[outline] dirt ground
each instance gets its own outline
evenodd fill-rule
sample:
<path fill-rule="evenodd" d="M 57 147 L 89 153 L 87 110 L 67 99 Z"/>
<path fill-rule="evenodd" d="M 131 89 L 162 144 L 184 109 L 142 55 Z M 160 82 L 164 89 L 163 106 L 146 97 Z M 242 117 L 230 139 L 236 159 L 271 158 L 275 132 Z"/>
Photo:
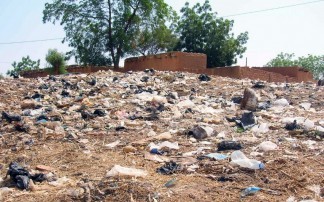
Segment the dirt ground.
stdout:
<path fill-rule="evenodd" d="M 324 174 L 323 137 L 316 129 L 299 132 L 290 132 L 284 128 L 283 117 L 304 117 L 314 122 L 315 126 L 323 127 L 324 115 L 324 88 L 311 83 L 291 84 L 283 84 L 265 83 L 265 88 L 255 90 L 260 96 L 260 101 L 284 98 L 290 102 L 290 107 L 279 112 L 268 110 L 257 110 L 255 113 L 259 121 L 267 123 L 270 130 L 264 134 L 255 134 L 251 130 L 239 131 L 233 123 L 227 121 L 226 117 L 238 116 L 243 112 L 238 105 L 229 105 L 227 101 L 236 96 L 242 96 L 245 88 L 253 85 L 250 80 L 237 80 L 213 76 L 211 81 L 202 82 L 197 79 L 199 75 L 164 72 L 156 72 L 153 76 L 143 72 L 128 75 L 114 72 L 101 72 L 89 75 L 78 75 L 60 76 L 54 81 L 46 79 L 6 79 L 0 81 L 0 110 L 21 115 L 23 124 L 29 127 L 25 132 L 16 131 L 16 122 L 9 123 L 3 117 L 0 123 L 0 191 L 0 200 L 5 201 L 150 201 L 285 201 L 299 201 L 306 200 L 323 201 Z M 265 164 L 265 169 L 255 170 L 240 167 L 232 164 L 230 159 L 223 160 L 199 159 L 197 154 L 190 158 L 182 157 L 184 153 L 196 150 L 200 147 L 211 147 L 204 150 L 205 154 L 216 152 L 218 142 L 224 140 L 216 135 L 222 131 L 226 133 L 225 140 L 235 140 L 240 142 L 244 148 L 240 150 L 250 158 L 257 159 Z M 163 175 L 155 171 L 165 164 L 144 159 L 144 153 L 149 151 L 148 145 L 151 141 L 157 143 L 162 141 L 152 139 L 141 144 L 135 142 L 147 139 L 150 131 L 160 134 L 171 130 L 172 138 L 167 141 L 179 143 L 179 150 L 169 150 L 165 156 L 181 164 L 182 169 L 170 175 Z M 158 114 L 158 118 L 151 119 L 145 108 L 157 106 L 153 101 L 135 102 L 137 98 L 130 87 L 125 88 L 124 83 L 136 85 L 159 92 L 162 97 L 167 97 L 165 92 L 177 92 L 179 97 L 165 105 L 165 110 Z M 33 173 L 42 172 L 48 174 L 48 179 L 26 190 L 18 189 L 6 173 L 11 162 L 17 162 Z M 52 111 L 45 114 L 52 117 L 61 117 L 60 121 L 37 123 L 35 115 L 23 116 L 22 103 L 26 100 L 36 100 L 28 98 L 37 92 L 46 96 L 34 102 L 44 109 L 52 106 Z M 193 95 L 193 101 L 197 106 L 210 104 L 214 109 L 223 111 L 212 113 L 201 112 L 197 109 L 193 115 L 180 108 L 181 118 L 175 118 L 174 107 L 180 100 L 186 99 Z M 144 177 L 106 177 L 106 173 L 115 165 L 140 169 L 147 171 L 148 175 Z M 200 141 L 196 141 L 186 135 L 184 131 L 195 125 L 207 125 L 215 130 L 212 135 Z M 83 119 L 78 111 L 81 107 L 91 112 L 98 107 L 107 111 L 107 116 Z M 257 146 L 267 139 L 279 145 L 277 149 L 265 152 L 258 151 Z M 241 197 L 242 190 L 251 186 L 258 186 L 263 189 L 253 195 Z M 136 112 L 147 118 L 132 121 L 127 117 Z M 36 171 L 36 165 L 45 165 L 50 167 L 50 171 Z M 65 87 L 70 94 L 66 99 L 58 96 Z M 306 110 L 299 106 L 305 102 L 311 103 L 312 110 Z M 74 84 L 79 83 L 78 89 L 65 85 L 62 79 Z M 107 144 L 120 140 L 116 147 L 110 149 Z M 175 178 L 173 187 L 166 187 L 165 183 Z M 96 85 L 92 85 L 87 82 L 93 78 L 97 79 Z M 132 144 L 133 152 L 128 152 L 124 148 Z M 149 82 L 138 81 L 145 76 L 149 76 Z M 43 84 L 48 84 L 50 89 L 38 89 Z M 193 172 L 187 169 L 192 165 L 198 166 Z M 116 126 L 125 125 L 124 129 L 117 131 Z M 232 150 L 221 152 L 230 155 Z M 256 150 L 259 154 L 251 155 Z M 115 76 L 118 80 L 112 81 Z M 81 90 L 83 95 L 79 98 Z"/>

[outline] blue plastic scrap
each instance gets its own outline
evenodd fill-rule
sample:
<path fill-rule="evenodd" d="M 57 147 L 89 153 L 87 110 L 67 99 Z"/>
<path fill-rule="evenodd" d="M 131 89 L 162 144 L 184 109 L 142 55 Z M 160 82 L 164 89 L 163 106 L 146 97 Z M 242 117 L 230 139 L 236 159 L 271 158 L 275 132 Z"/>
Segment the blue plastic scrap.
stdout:
<path fill-rule="evenodd" d="M 244 197 L 250 195 L 252 195 L 256 193 L 261 190 L 261 188 L 252 186 L 253 187 L 249 187 L 244 190 L 241 192 L 241 196 Z"/>

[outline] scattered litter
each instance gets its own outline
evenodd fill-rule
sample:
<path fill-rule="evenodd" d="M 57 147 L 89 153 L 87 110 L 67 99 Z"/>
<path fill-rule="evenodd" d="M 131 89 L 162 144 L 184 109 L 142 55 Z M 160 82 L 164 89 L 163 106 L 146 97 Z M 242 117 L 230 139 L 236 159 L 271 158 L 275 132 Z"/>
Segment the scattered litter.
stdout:
<path fill-rule="evenodd" d="M 223 160 L 227 158 L 228 158 L 228 156 L 223 154 L 217 153 L 212 153 L 205 155 L 206 157 L 216 160 Z"/>
<path fill-rule="evenodd" d="M 245 189 L 241 192 L 241 197 L 244 197 L 255 194 L 256 193 L 262 189 L 258 187 L 249 187 Z"/>
<path fill-rule="evenodd" d="M 145 152 L 144 157 L 147 161 L 148 160 L 162 163 L 163 162 L 169 162 L 170 160 L 168 157 L 164 156 L 151 154 L 147 152 Z"/>
<path fill-rule="evenodd" d="M 234 151 L 231 155 L 231 159 L 233 164 L 236 164 L 242 167 L 252 169 L 264 169 L 264 164 L 259 161 L 252 159 L 247 158 L 241 151 L 237 150 L 238 151 Z"/>
<path fill-rule="evenodd" d="M 189 130 L 188 129 L 188 134 L 189 136 L 193 136 L 195 139 L 200 140 L 206 138 L 208 135 L 206 131 L 203 127 L 197 126 L 195 126 L 195 127 Z"/>
<path fill-rule="evenodd" d="M 272 105 L 271 105 L 270 101 L 265 101 L 267 102 L 262 102 L 258 103 L 258 109 L 265 110 L 269 109 L 269 107 L 270 109 Z"/>
<path fill-rule="evenodd" d="M 214 200 L 212 192 L 222 196 L 222 201 L 237 201 L 243 189 L 242 200 L 285 201 L 291 195 L 295 198 L 291 201 L 312 200 L 320 201 L 324 192 L 321 183 L 324 130 L 323 89 L 311 82 L 297 83 L 284 83 L 225 78 L 216 76 L 153 70 L 120 72 L 111 70 L 82 74 L 72 73 L 47 77 L 11 79 L 5 78 L 0 80 L 0 138 L 2 157 L 0 161 L 0 170 L 4 171 L 8 162 L 15 161 L 21 165 L 18 170 L 25 173 L 14 177 L 0 178 L 0 201 L 11 201 L 15 198 L 27 201 L 32 198 L 37 201 L 56 199 L 66 201 L 80 200 L 87 201 L 199 201 L 202 193 L 207 201 Z M 251 185 L 262 186 L 262 191 L 253 196 L 253 189 L 243 191 Z M 47 183 L 37 183 L 45 178 Z M 29 190 L 21 192 L 16 187 Z M 212 186 L 220 182 L 223 186 Z M 147 179 L 136 178 L 145 175 Z M 98 67 L 86 67 L 92 70 Z M 37 176 L 37 172 L 45 173 Z"/>
<path fill-rule="evenodd" d="M 218 144 L 218 151 L 231 150 L 238 150 L 242 149 L 242 147 L 241 143 L 234 141 L 223 141 L 219 143 Z"/>
<path fill-rule="evenodd" d="M 210 81 L 211 79 L 208 75 L 204 74 L 200 74 L 202 75 L 199 75 L 198 79 L 201 81 Z"/>
<path fill-rule="evenodd" d="M 116 146 L 120 144 L 120 140 L 118 140 L 116 141 L 105 145 L 105 147 L 107 147 L 111 149 L 116 147 Z"/>
<path fill-rule="evenodd" d="M 148 145 L 150 148 L 150 152 L 152 149 L 156 149 L 159 150 L 166 147 L 166 148 L 178 150 L 179 148 L 178 143 L 176 142 L 172 143 L 168 141 L 165 141 L 161 143 L 156 145 L 154 142 L 153 144 L 153 142 Z"/>
<path fill-rule="evenodd" d="M 119 165 L 116 165 L 108 171 L 106 175 L 107 177 L 122 176 L 142 177 L 144 177 L 148 174 L 145 170 L 137 169 L 133 168 L 123 167 Z"/>
<path fill-rule="evenodd" d="M 301 103 L 300 106 L 306 110 L 309 110 L 311 106 L 311 103 Z"/>
<path fill-rule="evenodd" d="M 166 162 L 165 165 L 164 165 L 161 167 L 157 169 L 157 172 L 161 174 L 168 175 L 172 174 L 180 170 L 181 170 L 181 165 L 176 163 L 172 161 L 170 162 Z"/>
<path fill-rule="evenodd" d="M 259 124 L 261 125 L 256 125 L 251 128 L 251 131 L 257 134 L 264 134 L 270 131 L 269 130 L 268 124 L 264 123 Z"/>
<path fill-rule="evenodd" d="M 246 130 L 253 127 L 256 123 L 256 118 L 254 114 L 252 113 L 254 112 L 248 112 L 243 114 L 241 119 L 237 120 L 235 120 L 239 126 L 243 128 L 245 130 Z"/>
<path fill-rule="evenodd" d="M 175 186 L 177 180 L 178 179 L 174 178 L 170 180 L 164 185 L 164 186 L 168 188 Z"/>
<path fill-rule="evenodd" d="M 292 131 L 293 130 L 300 129 L 301 127 L 302 126 L 298 125 L 296 120 L 294 120 L 293 123 L 287 123 L 285 127 L 285 129 Z"/>
<path fill-rule="evenodd" d="M 273 105 L 274 104 L 276 106 L 286 107 L 289 106 L 289 102 L 285 99 L 284 98 L 274 101 Z"/>
<path fill-rule="evenodd" d="M 17 162 L 13 162 L 11 163 L 10 163 L 7 175 L 10 175 L 11 180 L 15 182 L 16 186 L 21 189 L 28 189 L 29 187 L 29 180 L 31 179 L 37 182 L 41 182 L 47 179 L 45 175 L 41 173 L 32 175 L 24 168 L 20 166 Z"/>
<path fill-rule="evenodd" d="M 257 88 L 260 89 L 265 87 L 265 83 L 260 81 L 256 82 L 253 86 L 253 88 Z"/>
<path fill-rule="evenodd" d="M 2 114 L 2 119 L 4 119 L 8 122 L 11 123 L 13 121 L 21 121 L 21 117 L 18 115 L 11 115 L 3 111 Z"/>
<path fill-rule="evenodd" d="M 60 178 L 59 178 L 56 180 L 49 182 L 47 183 L 50 185 L 55 186 L 53 187 L 58 187 L 62 186 L 72 180 L 70 180 L 70 179 L 65 176 Z"/>
<path fill-rule="evenodd" d="M 266 151 L 264 152 L 271 151 L 277 149 L 278 146 L 274 143 L 270 141 L 265 141 L 258 145 L 258 148 L 262 151 Z"/>

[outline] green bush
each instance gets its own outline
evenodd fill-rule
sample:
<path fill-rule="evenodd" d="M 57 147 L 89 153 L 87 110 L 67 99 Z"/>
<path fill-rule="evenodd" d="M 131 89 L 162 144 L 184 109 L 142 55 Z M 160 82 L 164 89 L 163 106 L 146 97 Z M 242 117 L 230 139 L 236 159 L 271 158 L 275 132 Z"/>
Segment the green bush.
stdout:
<path fill-rule="evenodd" d="M 4 79 L 4 75 L 3 77 L 2 73 L 0 73 L 0 80 Z"/>
<path fill-rule="evenodd" d="M 21 58 L 23 59 L 19 62 L 16 62 L 16 61 L 12 63 L 13 70 L 8 70 L 6 74 L 10 76 L 19 75 L 22 71 L 37 70 L 40 68 L 40 60 L 34 61 L 28 56 L 24 57 Z"/>
<path fill-rule="evenodd" d="M 65 56 L 64 54 L 59 52 L 55 49 L 49 49 L 49 50 L 46 56 L 46 60 L 51 66 L 53 72 L 55 73 L 62 74 L 67 73 L 66 69 L 65 68 L 66 65 L 65 60 Z"/>

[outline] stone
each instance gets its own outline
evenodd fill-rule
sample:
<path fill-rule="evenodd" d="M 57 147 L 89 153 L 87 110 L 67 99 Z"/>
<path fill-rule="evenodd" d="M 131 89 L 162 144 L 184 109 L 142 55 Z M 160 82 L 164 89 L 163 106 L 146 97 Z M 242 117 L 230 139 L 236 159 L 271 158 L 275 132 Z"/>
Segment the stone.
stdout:
<path fill-rule="evenodd" d="M 44 171 L 52 171 L 55 169 L 51 167 L 50 166 L 42 165 L 37 165 L 36 168 L 37 170 Z"/>
<path fill-rule="evenodd" d="M 133 153 L 137 151 L 138 150 L 134 147 L 130 145 L 129 145 L 123 148 L 123 150 L 124 153 Z"/>
<path fill-rule="evenodd" d="M 242 100 L 241 103 L 241 109 L 247 109 L 245 110 L 255 111 L 258 105 L 258 99 L 256 93 L 253 89 L 249 88 L 246 88 L 244 91 L 244 95 Z"/>
<path fill-rule="evenodd" d="M 21 107 L 21 109 L 24 109 L 22 110 L 27 109 L 34 109 L 36 105 L 34 101 L 32 100 L 25 100 L 20 103 Z"/>

